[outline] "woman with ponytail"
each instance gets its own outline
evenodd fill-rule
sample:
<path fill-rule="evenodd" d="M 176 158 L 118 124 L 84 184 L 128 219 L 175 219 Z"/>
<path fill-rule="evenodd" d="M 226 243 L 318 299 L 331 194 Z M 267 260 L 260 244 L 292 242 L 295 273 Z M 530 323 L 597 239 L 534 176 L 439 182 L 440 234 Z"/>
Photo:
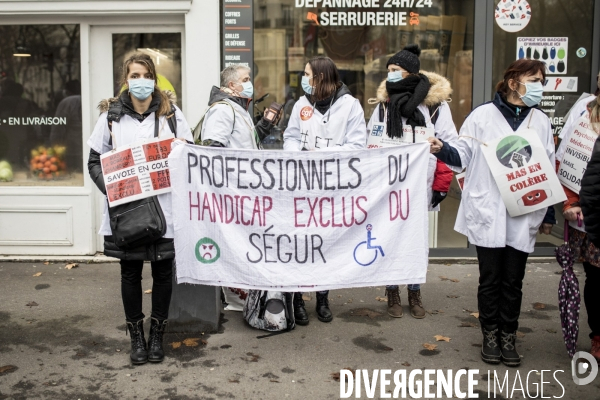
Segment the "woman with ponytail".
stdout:
<path fill-rule="evenodd" d="M 575 260 L 582 260 L 586 276 L 584 287 L 584 301 L 588 316 L 588 323 L 591 330 L 590 336 L 591 342 L 591 354 L 600 362 L 600 293 L 599 289 L 600 285 L 600 149 L 600 142 L 596 141 L 595 146 L 581 183 L 581 191 L 577 193 L 563 186 L 567 199 L 563 205 L 563 214 L 565 219 L 569 221 L 569 245 L 575 252 Z M 582 117 L 589 122 L 588 126 L 598 135 L 600 131 L 600 95 L 588 103 Z M 567 145 L 574 132 L 579 117 L 569 124 L 565 124 L 563 131 L 565 135 L 557 151 L 557 170 L 564 154 Z M 581 226 L 578 220 L 585 222 Z"/>

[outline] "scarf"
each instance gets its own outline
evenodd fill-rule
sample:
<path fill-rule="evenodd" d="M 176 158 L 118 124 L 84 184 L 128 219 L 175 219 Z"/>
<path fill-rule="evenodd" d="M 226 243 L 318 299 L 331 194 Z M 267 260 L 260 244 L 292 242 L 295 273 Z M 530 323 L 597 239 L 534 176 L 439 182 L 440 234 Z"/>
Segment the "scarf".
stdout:
<path fill-rule="evenodd" d="M 402 116 L 407 119 L 407 124 L 411 126 L 413 130 L 417 126 L 426 126 L 425 117 L 417 107 L 423 102 L 427 95 L 431 86 L 428 78 L 422 74 L 408 75 L 407 77 L 397 82 L 392 82 L 386 81 L 386 89 L 388 93 L 388 114 L 387 129 L 388 135 L 392 138 L 399 138 L 403 137 L 402 124 Z"/>

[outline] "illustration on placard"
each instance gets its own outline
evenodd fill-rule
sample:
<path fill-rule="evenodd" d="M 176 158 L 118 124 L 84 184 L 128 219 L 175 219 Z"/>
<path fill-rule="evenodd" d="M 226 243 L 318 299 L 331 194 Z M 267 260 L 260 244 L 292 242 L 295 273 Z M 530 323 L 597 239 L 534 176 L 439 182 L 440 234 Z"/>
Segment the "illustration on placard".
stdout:
<path fill-rule="evenodd" d="M 546 65 L 546 74 L 567 74 L 567 68 L 568 42 L 568 37 L 517 37 L 517 53 L 516 58 L 519 59 L 525 58 L 543 61 Z"/>

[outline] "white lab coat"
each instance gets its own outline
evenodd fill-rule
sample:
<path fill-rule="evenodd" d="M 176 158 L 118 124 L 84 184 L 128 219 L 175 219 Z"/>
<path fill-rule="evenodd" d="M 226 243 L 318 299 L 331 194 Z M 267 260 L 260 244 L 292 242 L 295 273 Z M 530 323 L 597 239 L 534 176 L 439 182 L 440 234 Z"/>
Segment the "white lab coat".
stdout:
<path fill-rule="evenodd" d="M 141 122 L 138 121 L 125 114 L 121 117 L 120 121 L 112 123 L 113 139 L 113 144 L 117 147 L 153 138 L 154 134 L 155 114 L 151 113 Z M 103 154 L 113 149 L 109 145 L 110 133 L 107 123 L 107 112 L 103 112 L 100 116 L 90 137 L 87 142 L 88 147 L 101 154 Z M 173 227 L 171 193 L 165 193 L 157 196 L 167 223 L 167 230 L 163 238 L 173 238 Z M 180 109 L 175 106 L 175 115 L 177 122 L 177 138 L 181 138 L 189 141 L 193 141 L 191 130 Z M 102 223 L 98 234 L 106 236 L 112 234 L 108 212 L 108 203 L 104 200 L 104 207 Z M 172 134 L 169 125 L 164 116 L 159 117 L 159 137 Z"/>
<path fill-rule="evenodd" d="M 464 187 L 455 225 L 455 231 L 467 236 L 470 243 L 479 246 L 493 248 L 511 247 L 530 254 L 534 250 L 536 235 L 546 213 L 546 208 L 516 217 L 510 217 L 503 202 L 501 195 L 481 150 L 481 142 L 489 142 L 501 137 L 517 134 L 528 126 L 537 132 L 549 158 L 552 165 L 555 164 L 553 135 L 550 119 L 542 112 L 534 108 L 514 133 L 505 118 L 492 102 L 478 107 L 468 116 L 460 131 L 459 140 L 448 144 L 457 150 L 460 156 L 462 165 L 466 170 Z"/>
<path fill-rule="evenodd" d="M 227 148 L 252 149 L 257 149 L 257 145 L 254 131 L 255 129 L 251 115 L 240 105 L 235 102 L 228 99 L 222 99 L 232 105 L 233 109 L 225 104 L 215 104 L 207 113 L 202 128 L 201 137 L 203 141 L 208 139 L 222 143 Z M 234 109 L 235 111 L 235 124 L 234 121 Z"/>
<path fill-rule="evenodd" d="M 458 139 L 458 135 L 452 117 L 450 109 L 446 101 L 442 101 L 437 112 L 438 116 L 435 125 L 431 122 L 431 117 L 428 107 L 423 104 L 419 104 L 418 108 L 425 118 L 426 123 L 426 127 L 434 129 L 437 138 L 446 142 L 452 142 Z M 429 154 L 427 177 L 428 199 L 428 211 L 440 211 L 439 205 L 434 208 L 430 207 L 433 194 L 432 189 L 437 162 L 437 158 L 433 155 Z M 371 117 L 367 126 L 367 137 L 370 133 L 374 123 L 379 122 L 379 109 L 382 103 L 379 103 L 375 109 Z M 460 172 L 463 168 L 449 166 L 453 171 Z M 406 125 L 406 118 L 402 116 L 402 125 Z"/>
<path fill-rule="evenodd" d="M 345 94 L 338 98 L 324 115 L 311 105 L 306 96 L 302 96 L 296 103 L 293 108 L 288 125 L 284 133 L 284 150 L 293 151 L 299 151 L 303 149 L 312 150 L 318 150 L 361 149 L 366 147 L 367 136 L 363 110 L 359 101 L 349 94 Z"/>

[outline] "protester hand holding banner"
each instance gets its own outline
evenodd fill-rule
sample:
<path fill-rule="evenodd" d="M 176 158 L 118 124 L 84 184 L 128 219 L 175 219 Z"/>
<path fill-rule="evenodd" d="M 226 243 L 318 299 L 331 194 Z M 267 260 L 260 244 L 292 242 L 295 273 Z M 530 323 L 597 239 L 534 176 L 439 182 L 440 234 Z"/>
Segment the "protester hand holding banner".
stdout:
<path fill-rule="evenodd" d="M 169 158 L 171 177 L 178 282 L 253 289 L 288 291 L 307 291 L 393 284 L 424 283 L 428 260 L 428 233 L 426 172 L 429 155 L 429 144 L 421 143 L 398 147 L 370 150 L 318 152 L 286 152 L 212 148 L 182 144 L 175 146 Z"/>
<path fill-rule="evenodd" d="M 510 216 L 515 217 L 539 210 L 566 200 L 564 192 L 536 131 L 528 128 L 520 131 L 516 134 L 502 137 L 480 146 L 501 194 L 504 203 Z"/>
<path fill-rule="evenodd" d="M 592 152 L 595 142 L 598 138 L 598 134 L 589 126 L 589 113 L 586 113 L 577 120 L 572 131 L 567 132 L 563 140 L 568 140 L 565 151 L 559 167 L 558 176 L 560 182 L 566 187 L 579 194 L 581 187 L 581 180 L 591 157 Z"/>
<path fill-rule="evenodd" d="M 106 188 L 109 207 L 160 194 L 170 192 L 171 190 L 169 172 L 168 157 L 171 151 L 171 144 L 174 139 L 174 135 L 167 135 L 159 138 L 153 138 L 148 140 L 127 145 L 101 155 L 101 164 Z"/>

